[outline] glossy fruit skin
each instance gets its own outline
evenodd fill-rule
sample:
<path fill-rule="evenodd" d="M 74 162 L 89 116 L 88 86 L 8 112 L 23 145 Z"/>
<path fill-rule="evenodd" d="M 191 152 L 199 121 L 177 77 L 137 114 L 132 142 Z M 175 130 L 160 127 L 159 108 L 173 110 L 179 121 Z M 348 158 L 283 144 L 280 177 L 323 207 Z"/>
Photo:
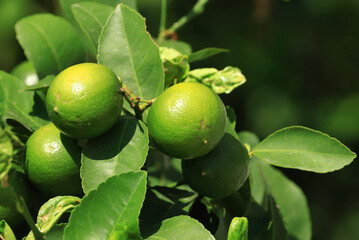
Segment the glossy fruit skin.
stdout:
<path fill-rule="evenodd" d="M 105 132 L 115 124 L 122 111 L 123 103 L 123 98 L 120 92 L 122 85 L 115 74 L 106 66 L 94 63 L 82 63 L 70 67 L 61 72 L 54 80 L 51 84 L 47 92 L 46 103 L 48 114 L 51 120 L 61 132 L 71 137 L 80 139 L 83 138 L 93 138 Z"/>
<path fill-rule="evenodd" d="M 37 73 L 31 61 L 24 61 L 18 65 L 12 70 L 11 74 L 15 76 L 24 81 L 26 85 L 31 86 L 37 84 L 39 80 Z"/>
<path fill-rule="evenodd" d="M 25 172 L 31 182 L 39 191 L 47 196 L 70 195 L 78 195 L 82 193 L 80 174 L 81 149 L 77 144 L 76 140 L 64 135 L 56 128 L 54 124 L 51 123 L 42 127 L 33 133 L 28 140 L 26 145 L 25 168 Z"/>
<path fill-rule="evenodd" d="M 233 136 L 227 132 L 213 151 L 206 155 L 189 161 L 185 160 L 182 161 L 182 174 L 187 184 L 195 191 L 204 196 L 219 199 L 224 198 L 239 190 L 245 182 L 249 173 L 249 157 L 247 149 Z"/>
<path fill-rule="evenodd" d="M 226 110 L 219 96 L 206 86 L 199 83 L 185 82 L 174 85 L 169 88 L 158 97 L 150 108 L 147 120 L 149 132 L 156 146 L 164 153 L 172 157 L 184 159 L 190 159 L 199 157 L 204 155 L 211 151 L 218 143 L 224 134 L 226 126 Z"/>

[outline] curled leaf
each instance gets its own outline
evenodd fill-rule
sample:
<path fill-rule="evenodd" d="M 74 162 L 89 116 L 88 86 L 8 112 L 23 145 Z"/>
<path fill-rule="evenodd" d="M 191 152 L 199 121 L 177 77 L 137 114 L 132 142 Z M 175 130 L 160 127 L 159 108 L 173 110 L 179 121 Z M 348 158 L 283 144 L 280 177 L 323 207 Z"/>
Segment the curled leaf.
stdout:
<path fill-rule="evenodd" d="M 188 61 L 188 56 L 183 54 L 172 48 L 164 47 L 160 47 L 160 56 L 164 67 L 165 79 L 165 88 L 169 88 L 168 87 L 181 81 L 186 78 L 187 75 L 190 67 Z"/>
<path fill-rule="evenodd" d="M 235 67 L 228 66 L 222 70 L 218 71 L 217 69 L 213 68 L 209 68 L 197 69 L 189 72 L 186 80 L 184 81 L 191 82 L 200 82 L 210 87 L 218 94 L 226 93 L 227 94 L 231 93 L 234 89 L 246 82 L 246 77 L 242 74 L 241 70 Z"/>
<path fill-rule="evenodd" d="M 79 204 L 81 200 L 80 198 L 73 196 L 58 196 L 53 198 L 52 198 L 42 205 L 38 213 L 37 220 L 37 226 L 41 233 L 46 233 L 50 231 L 56 224 L 60 218 L 64 213 L 72 211 Z M 32 230 L 25 239 L 30 240 L 35 239 Z"/>

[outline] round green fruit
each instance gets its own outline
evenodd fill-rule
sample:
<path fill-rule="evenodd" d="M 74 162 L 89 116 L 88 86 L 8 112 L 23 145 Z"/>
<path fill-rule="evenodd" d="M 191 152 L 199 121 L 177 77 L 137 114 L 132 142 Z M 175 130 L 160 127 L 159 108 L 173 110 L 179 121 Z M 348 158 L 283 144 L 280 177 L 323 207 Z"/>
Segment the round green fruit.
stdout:
<path fill-rule="evenodd" d="M 226 111 L 222 101 L 217 94 L 216 94 L 208 87 L 199 83 L 187 82 L 183 82 L 175 85 L 169 88 L 158 97 L 154 102 L 149 111 L 147 120 L 149 132 L 154 142 L 162 152 L 172 157 L 184 159 L 190 159 L 200 157 L 210 152 L 216 146 L 223 136 L 226 128 Z"/>
<path fill-rule="evenodd" d="M 247 149 L 233 136 L 230 134 L 226 133 L 215 149 L 208 154 L 202 157 L 188 161 L 186 160 L 182 160 L 182 174 L 187 184 L 201 195 L 217 199 L 226 197 L 240 189 L 247 179 L 249 172 L 249 157 Z"/>
<path fill-rule="evenodd" d="M 112 127 L 116 122 L 121 113 L 123 105 L 123 98 L 120 92 L 122 86 L 117 77 L 110 69 L 103 65 L 92 63 L 82 63 L 68 68 L 61 72 L 52 82 L 48 90 L 46 100 L 46 105 L 49 116 L 52 122 L 65 134 L 74 138 L 92 138 L 102 134 Z"/>
<path fill-rule="evenodd" d="M 24 61 L 18 65 L 12 70 L 11 74 L 15 76 L 24 81 L 26 85 L 31 86 L 37 84 L 39 80 L 37 73 L 31 61 Z"/>
<path fill-rule="evenodd" d="M 82 194 L 82 191 L 80 175 L 80 170 L 81 148 L 77 145 L 77 141 L 63 134 L 51 123 L 42 127 L 34 132 L 27 141 L 26 147 L 25 168 L 25 172 L 31 182 L 39 191 L 48 196 L 67 195 L 77 195 Z"/>

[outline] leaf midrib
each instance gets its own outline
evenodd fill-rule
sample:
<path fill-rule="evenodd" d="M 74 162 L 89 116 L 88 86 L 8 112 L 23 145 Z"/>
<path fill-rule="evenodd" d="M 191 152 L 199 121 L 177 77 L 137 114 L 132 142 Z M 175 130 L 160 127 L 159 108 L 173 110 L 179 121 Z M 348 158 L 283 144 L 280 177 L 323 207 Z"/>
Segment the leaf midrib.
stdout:
<path fill-rule="evenodd" d="M 40 28 L 36 25 L 31 22 L 28 22 L 29 26 L 30 25 L 38 31 L 48 45 L 55 60 L 58 72 L 59 71 L 61 71 L 62 67 L 61 68 L 61 64 L 56 54 L 54 53 L 56 52 L 54 48 L 51 43 L 51 42 L 47 37 L 45 33 L 43 32 L 41 28 Z"/>
<path fill-rule="evenodd" d="M 132 52 L 131 47 L 129 43 L 126 28 L 124 22 L 122 7 L 122 6 L 120 7 L 121 17 L 120 15 L 121 20 L 121 24 L 123 28 L 123 31 L 124 35 L 128 48 L 128 54 L 129 52 L 130 60 L 131 64 L 135 79 L 136 83 L 139 93 L 140 97 L 144 98 L 143 97 L 143 95 L 138 79 L 137 74 L 133 60 Z"/>
<path fill-rule="evenodd" d="M 138 182 L 137 183 L 136 187 L 132 193 L 130 197 L 126 203 L 121 213 L 118 217 L 116 223 L 115 223 L 113 228 L 109 236 L 113 236 L 111 235 L 113 234 L 115 229 L 119 222 L 121 220 L 124 213 L 128 207 L 129 203 L 133 199 L 134 195 L 137 195 L 134 193 L 138 192 L 138 190 L 143 179 L 145 175 L 143 173 L 142 175 Z M 137 219 L 137 216 L 136 217 Z"/>
<path fill-rule="evenodd" d="M 39 128 L 42 126 L 38 124 L 38 123 L 28 116 L 28 114 L 24 113 L 19 107 L 10 101 L 8 97 L 8 93 L 5 91 L 6 94 L 5 97 L 6 102 L 12 106 L 25 118 L 31 122 L 36 126 Z M 1 80 L 0 82 L 2 89 L 5 89 L 3 84 Z M 5 104 L 6 112 L 8 112 L 8 108 Z M 7 115 L 9 114 L 4 114 Z M 32 130 L 34 130 L 33 128 Z"/>
<path fill-rule="evenodd" d="M 302 150 L 284 149 L 259 149 L 257 150 L 253 149 L 253 153 L 255 154 L 257 152 L 286 152 L 303 153 L 321 154 L 324 155 L 341 156 L 345 156 L 349 157 L 349 154 L 347 153 L 332 153 L 320 152 L 310 151 Z"/>

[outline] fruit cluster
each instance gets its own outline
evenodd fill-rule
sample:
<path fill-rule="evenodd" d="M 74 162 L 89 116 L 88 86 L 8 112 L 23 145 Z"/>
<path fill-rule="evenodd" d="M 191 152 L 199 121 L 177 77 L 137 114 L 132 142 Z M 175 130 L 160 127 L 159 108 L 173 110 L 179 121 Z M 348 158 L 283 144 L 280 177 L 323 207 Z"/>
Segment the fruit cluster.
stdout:
<path fill-rule="evenodd" d="M 52 122 L 34 132 L 27 142 L 25 165 L 26 175 L 37 189 L 48 196 L 67 195 L 81 195 L 82 191 L 79 171 L 81 163 L 81 148 L 77 143 L 76 139 L 84 139 L 95 138 L 109 130 L 117 121 L 123 109 L 123 97 L 121 93 L 122 84 L 118 77 L 108 68 L 104 65 L 92 63 L 84 63 L 69 67 L 60 73 L 52 82 L 47 92 L 46 105 L 49 117 Z M 222 163 L 216 163 L 212 155 L 217 155 L 227 151 L 226 146 L 231 139 L 230 135 L 225 133 L 227 119 L 226 110 L 223 103 L 217 94 L 213 92 L 211 88 L 199 83 L 189 82 L 183 82 L 170 87 L 157 98 L 149 109 L 147 120 L 148 130 L 153 142 L 158 149 L 171 157 L 183 159 L 183 174 L 189 185 L 204 196 L 219 197 L 224 197 L 239 189 L 243 183 L 242 178 L 232 177 L 242 173 L 240 164 L 226 164 L 226 160 Z M 246 149 L 238 148 L 233 151 L 240 151 L 245 160 L 248 155 Z M 226 174 L 227 170 L 237 174 Z"/>

